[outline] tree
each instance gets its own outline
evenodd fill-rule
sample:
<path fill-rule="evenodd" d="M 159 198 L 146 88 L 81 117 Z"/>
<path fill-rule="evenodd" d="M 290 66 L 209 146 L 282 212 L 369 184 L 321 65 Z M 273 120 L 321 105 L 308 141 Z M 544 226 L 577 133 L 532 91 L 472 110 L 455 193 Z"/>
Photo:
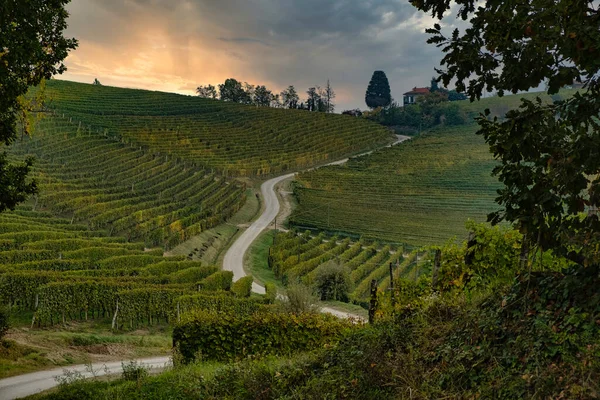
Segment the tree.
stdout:
<path fill-rule="evenodd" d="M 273 108 L 282 108 L 284 107 L 281 101 L 281 99 L 280 94 L 273 94 L 270 106 Z"/>
<path fill-rule="evenodd" d="M 320 296 L 321 300 L 325 301 L 330 300 L 337 300 L 345 302 L 349 300 L 349 294 L 352 290 L 353 283 L 351 278 L 349 269 L 334 261 L 330 261 L 320 266 L 316 269 L 315 285 L 317 292 Z"/>
<path fill-rule="evenodd" d="M 328 78 L 326 87 L 324 91 L 324 95 L 323 97 L 325 104 L 327 114 L 328 113 L 332 113 L 335 109 L 335 105 L 332 100 L 336 98 L 336 94 L 330 84 L 330 82 Z"/>
<path fill-rule="evenodd" d="M 243 88 L 245 95 L 243 98 L 242 103 L 247 104 L 253 104 L 253 100 L 255 92 L 256 87 L 253 85 L 246 82 L 243 83 Z"/>
<path fill-rule="evenodd" d="M 385 72 L 381 71 L 374 71 L 366 92 L 365 99 L 367 106 L 372 109 L 380 107 L 387 107 L 392 102 L 390 86 Z"/>
<path fill-rule="evenodd" d="M 93 85 L 99 86 L 103 86 L 102 85 L 98 79 L 96 77 L 93 82 Z"/>
<path fill-rule="evenodd" d="M 215 86 L 209 84 L 205 86 L 200 85 L 196 90 L 197 95 L 202 98 L 205 98 L 216 99 L 218 95 Z"/>
<path fill-rule="evenodd" d="M 320 88 L 310 87 L 307 92 L 307 96 L 306 108 L 310 111 L 318 111 L 318 106 L 321 99 L 319 92 Z"/>
<path fill-rule="evenodd" d="M 257 86 L 254 90 L 253 103 L 258 106 L 269 107 L 274 98 L 272 92 L 263 85 L 261 86 Z"/>
<path fill-rule="evenodd" d="M 235 79 L 229 77 L 224 83 L 219 85 L 220 99 L 223 101 L 227 101 L 239 103 L 247 104 L 251 103 L 251 99 L 250 94 L 248 94 L 241 83 Z"/>
<path fill-rule="evenodd" d="M 450 101 L 454 101 L 467 100 L 468 97 L 463 93 L 460 93 L 455 90 L 450 90 L 448 93 L 448 100 Z"/>
<path fill-rule="evenodd" d="M 433 77 L 431 78 L 430 87 L 430 93 L 433 93 L 440 90 L 439 87 L 438 82 L 435 77 Z"/>
<path fill-rule="evenodd" d="M 488 110 L 478 118 L 479 134 L 484 137 L 499 164 L 493 172 L 505 186 L 498 193 L 497 201 L 502 208 L 487 217 L 494 224 L 509 220 L 524 234 L 523 253 L 524 257 L 534 245 L 541 250 L 549 250 L 581 265 L 598 267 L 600 260 L 600 221 L 595 210 L 600 201 L 600 126 L 597 119 L 600 114 L 600 91 L 598 53 L 600 46 L 600 19 L 594 1 L 557 0 L 523 1 L 516 3 L 493 0 L 475 4 L 473 0 L 457 0 L 460 19 L 469 20 L 470 27 L 462 33 L 457 29 L 448 37 L 438 23 L 426 31 L 431 35 L 428 41 L 440 47 L 446 53 L 441 62 L 443 68 L 436 69 L 445 85 L 455 80 L 457 90 L 468 94 L 471 100 L 479 99 L 484 91 L 497 90 L 498 96 L 536 88 L 547 80 L 549 95 L 556 94 L 560 88 L 576 81 L 586 82 L 584 89 L 574 96 L 562 101 L 545 103 L 539 97 L 532 101 L 523 99 L 520 108 L 507 112 L 505 119 L 491 118 Z M 415 0 L 412 5 L 441 19 L 450 10 L 451 2 L 446 0 Z"/>
<path fill-rule="evenodd" d="M 281 97 L 282 103 L 285 108 L 293 109 L 298 108 L 299 97 L 294 86 L 290 85 L 287 89 L 281 92 Z"/>
<path fill-rule="evenodd" d="M 326 94 L 324 89 L 323 89 L 319 86 L 318 85 L 316 89 L 318 97 L 316 103 L 316 111 L 321 112 L 327 112 L 327 107 L 325 98 Z"/>
<path fill-rule="evenodd" d="M 27 1 L 17 0 L 4 0 L 1 7 L 0 18 L 0 141 L 9 146 L 17 136 L 17 118 L 25 111 L 24 106 L 26 102 L 23 97 L 30 86 L 37 86 L 45 79 L 49 79 L 56 74 L 61 74 L 67 70 L 63 62 L 70 50 L 77 48 L 77 40 L 65 38 L 63 33 L 67 26 L 66 20 L 68 16 L 65 6 L 69 0 L 31 0 Z M 36 191 L 35 181 L 29 181 L 27 177 L 33 163 L 32 159 L 26 159 L 24 163 L 9 164 L 3 152 L 0 156 L 0 212 L 14 207 Z"/>

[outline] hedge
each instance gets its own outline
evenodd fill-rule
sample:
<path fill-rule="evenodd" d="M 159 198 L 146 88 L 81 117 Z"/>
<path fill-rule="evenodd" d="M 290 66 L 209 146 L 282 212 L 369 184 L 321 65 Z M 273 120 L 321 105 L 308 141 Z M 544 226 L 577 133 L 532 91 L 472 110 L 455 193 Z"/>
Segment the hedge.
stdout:
<path fill-rule="evenodd" d="M 182 321 L 174 326 L 173 337 L 174 348 L 181 356 L 184 363 L 192 362 L 198 356 L 205 360 L 229 361 L 242 359 L 252 355 L 289 355 L 295 352 L 315 349 L 337 342 L 344 331 L 353 327 L 350 322 L 325 314 L 296 314 L 269 312 L 259 312 L 246 316 L 239 316 L 232 312 L 220 313 L 204 311 L 182 315 Z"/>
<path fill-rule="evenodd" d="M 247 276 L 240 279 L 233 283 L 231 290 L 235 296 L 242 298 L 246 298 L 250 297 L 252 289 L 253 280 L 253 276 Z"/>
<path fill-rule="evenodd" d="M 218 313 L 233 313 L 238 316 L 251 315 L 264 307 L 259 300 L 243 298 L 237 298 L 232 296 L 227 293 L 220 293 L 218 294 L 202 294 L 181 296 L 175 299 L 173 309 L 177 314 L 187 314 L 191 312 L 203 310 Z"/>
<path fill-rule="evenodd" d="M 202 280 L 198 284 L 198 290 L 213 291 L 224 290 L 228 292 L 231 288 L 233 276 L 233 272 L 229 271 L 219 271 Z"/>

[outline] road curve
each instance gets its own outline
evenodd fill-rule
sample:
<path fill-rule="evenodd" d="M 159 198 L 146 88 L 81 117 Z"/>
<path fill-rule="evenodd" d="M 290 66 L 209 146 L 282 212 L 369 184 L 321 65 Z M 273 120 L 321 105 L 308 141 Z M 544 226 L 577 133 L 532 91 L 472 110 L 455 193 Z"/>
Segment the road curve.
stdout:
<path fill-rule="evenodd" d="M 65 376 L 66 371 L 79 375 L 84 378 L 89 378 L 122 373 L 122 361 L 98 363 L 91 364 L 91 368 L 87 365 L 79 365 L 25 374 L 7 378 L 0 380 L 0 399 L 5 400 L 11 400 L 33 395 L 52 388 L 58 386 L 57 377 Z M 146 368 L 157 369 L 161 369 L 171 365 L 171 361 L 170 357 L 155 357 L 135 360 Z"/>
<path fill-rule="evenodd" d="M 227 251 L 224 257 L 223 264 L 223 268 L 233 272 L 235 281 L 247 275 L 244 269 L 244 257 L 250 246 L 258 237 L 274 220 L 278 214 L 280 209 L 280 205 L 275 190 L 275 186 L 282 181 L 293 177 L 295 173 L 285 174 L 266 181 L 261 186 L 261 194 L 265 205 L 264 210 L 260 217 L 249 226 Z M 358 317 L 355 315 L 324 307 L 321 311 L 341 317 Z M 410 139 L 410 136 L 397 135 L 397 140 L 393 143 L 384 147 L 390 147 Z M 254 281 L 252 290 L 256 293 L 264 294 L 266 289 Z M 326 166 L 335 165 L 340 165 L 345 163 L 350 159 L 347 158 L 324 165 Z M 359 157 L 373 153 L 373 150 L 356 156 Z"/>

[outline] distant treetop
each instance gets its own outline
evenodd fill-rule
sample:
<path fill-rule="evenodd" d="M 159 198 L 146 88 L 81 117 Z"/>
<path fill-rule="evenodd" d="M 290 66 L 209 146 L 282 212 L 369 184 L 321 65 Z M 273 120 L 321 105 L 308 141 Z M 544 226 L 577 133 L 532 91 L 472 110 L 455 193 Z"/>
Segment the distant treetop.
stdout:
<path fill-rule="evenodd" d="M 385 107 L 391 104 L 392 99 L 391 96 L 391 91 L 388 79 L 384 71 L 375 71 L 368 86 L 365 97 L 365 100 L 368 107 L 372 109 L 379 107 Z"/>

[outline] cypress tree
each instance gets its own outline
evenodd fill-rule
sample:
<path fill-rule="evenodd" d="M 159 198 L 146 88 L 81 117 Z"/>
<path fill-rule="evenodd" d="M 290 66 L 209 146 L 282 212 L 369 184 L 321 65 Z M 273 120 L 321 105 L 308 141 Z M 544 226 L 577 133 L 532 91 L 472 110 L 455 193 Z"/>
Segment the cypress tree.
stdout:
<path fill-rule="evenodd" d="M 385 107 L 391 104 L 391 92 L 389 83 L 385 72 L 381 71 L 375 71 L 368 86 L 365 97 L 365 100 L 368 107 L 372 109 L 379 107 Z"/>

